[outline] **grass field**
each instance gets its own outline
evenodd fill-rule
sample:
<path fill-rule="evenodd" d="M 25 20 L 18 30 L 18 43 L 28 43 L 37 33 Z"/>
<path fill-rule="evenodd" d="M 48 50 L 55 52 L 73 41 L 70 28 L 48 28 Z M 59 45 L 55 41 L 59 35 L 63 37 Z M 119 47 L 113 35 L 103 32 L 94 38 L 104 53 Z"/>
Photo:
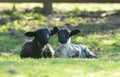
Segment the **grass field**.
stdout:
<path fill-rule="evenodd" d="M 90 3 L 90 4 L 79 4 L 55 4 L 53 5 L 55 14 L 51 17 L 52 16 L 46 16 L 41 13 L 37 13 L 41 11 L 39 11 L 32 8 L 38 6 L 42 7 L 42 4 L 16 4 L 16 10 L 13 10 L 12 7 L 13 4 L 0 4 L 0 77 L 120 77 L 120 24 L 120 15 L 119 17 L 120 4 L 94 4 Z M 60 28 L 62 27 L 66 27 L 72 30 L 73 29 L 80 29 L 81 33 L 73 37 L 72 38 L 71 43 L 77 44 L 81 44 L 85 45 L 98 55 L 98 59 L 89 59 L 71 58 L 67 59 L 55 58 L 49 59 L 51 58 L 45 59 L 46 58 L 38 59 L 31 59 L 33 58 L 21 59 L 19 56 L 19 51 L 24 42 L 25 42 L 34 38 L 29 38 L 24 36 L 24 33 L 30 30 L 34 30 L 42 27 L 46 27 L 50 29 L 54 26 L 56 26 Z M 58 44 L 58 42 L 57 35 L 55 35 L 50 38 L 49 42 L 52 46 L 55 49 Z M 118 12 L 117 15 L 112 15 L 104 17 L 99 17 L 99 13 L 102 14 L 108 12 Z M 77 14 L 86 14 L 84 15 L 88 17 L 75 16 L 73 16 Z M 69 6 L 70 7 L 65 7 L 65 6 Z M 26 6 L 25 8 L 22 6 Z M 26 7 L 31 6 L 28 8 Z M 2 8 L 5 7 L 4 9 Z"/>
<path fill-rule="evenodd" d="M 78 59 L 74 58 L 68 59 L 58 59 L 60 58 L 54 59 L 43 59 L 45 58 L 39 59 L 30 59 L 32 58 L 24 59 L 20 59 L 18 55 L 7 54 L 3 54 L 0 58 L 1 63 L 0 61 L 1 68 L 0 72 L 1 72 L 0 76 L 3 77 L 34 77 L 32 76 L 41 77 L 73 77 L 105 77 L 119 77 L 120 66 L 120 60 L 119 62 L 120 57 L 114 57 L 110 58 L 106 57 L 97 59 Z"/>

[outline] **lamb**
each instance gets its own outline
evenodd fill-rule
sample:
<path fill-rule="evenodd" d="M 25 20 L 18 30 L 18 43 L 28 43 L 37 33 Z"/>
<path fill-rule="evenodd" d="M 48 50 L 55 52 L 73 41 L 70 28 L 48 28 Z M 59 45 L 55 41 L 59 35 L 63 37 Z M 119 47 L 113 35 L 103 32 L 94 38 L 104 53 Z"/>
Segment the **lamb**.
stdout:
<path fill-rule="evenodd" d="M 57 30 L 59 30 L 55 27 L 54 26 L 52 30 L 48 30 L 47 28 L 42 28 L 35 31 L 26 32 L 25 35 L 25 36 L 29 37 L 33 37 L 35 38 L 31 41 L 27 42 L 25 42 L 21 49 L 20 53 L 20 57 L 23 58 L 31 57 L 32 58 L 40 58 L 44 57 L 45 58 L 49 58 L 53 57 L 54 53 L 54 51 L 50 45 L 48 44 L 47 44 L 49 40 L 50 36 L 51 36 L 56 33 L 57 33 Z"/>
<path fill-rule="evenodd" d="M 60 44 L 58 46 L 55 51 L 54 56 L 54 57 L 65 58 L 97 58 L 97 56 L 86 47 L 83 45 L 78 45 L 72 44 L 70 43 L 71 37 L 72 36 L 77 34 L 81 31 L 79 30 L 74 30 L 70 32 L 67 28 L 61 28 L 63 29 L 59 29 L 58 34 L 58 39 Z"/>

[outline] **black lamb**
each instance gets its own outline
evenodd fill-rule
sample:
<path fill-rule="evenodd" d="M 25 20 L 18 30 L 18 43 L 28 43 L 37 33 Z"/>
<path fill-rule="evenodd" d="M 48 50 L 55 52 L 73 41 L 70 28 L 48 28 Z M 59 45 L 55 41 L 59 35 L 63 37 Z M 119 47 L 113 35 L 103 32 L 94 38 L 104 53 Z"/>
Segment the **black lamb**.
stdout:
<path fill-rule="evenodd" d="M 54 53 L 54 51 L 52 47 L 48 44 L 47 44 L 49 40 L 50 36 L 51 36 L 56 33 L 58 29 L 55 27 L 54 26 L 52 30 L 50 30 L 46 28 L 42 28 L 35 31 L 26 32 L 25 35 L 25 36 L 29 37 L 33 37 L 35 38 L 31 41 L 27 42 L 25 42 L 21 49 L 20 53 L 20 57 L 23 58 L 31 57 L 32 58 L 43 58 L 41 57 L 48 58 L 46 57 L 50 58 L 53 57 Z"/>

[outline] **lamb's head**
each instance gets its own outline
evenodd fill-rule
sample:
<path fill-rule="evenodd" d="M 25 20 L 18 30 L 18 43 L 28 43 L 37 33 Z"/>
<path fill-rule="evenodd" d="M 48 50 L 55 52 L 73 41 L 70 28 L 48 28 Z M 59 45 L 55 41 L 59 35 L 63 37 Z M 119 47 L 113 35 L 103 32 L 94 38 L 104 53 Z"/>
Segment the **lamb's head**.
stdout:
<path fill-rule="evenodd" d="M 74 30 L 70 31 L 66 28 L 61 28 L 63 29 L 59 29 L 58 34 L 58 39 L 61 44 L 64 44 L 70 41 L 70 37 L 79 33 L 81 31 L 79 30 Z"/>
<path fill-rule="evenodd" d="M 50 30 L 46 28 L 42 28 L 35 31 L 26 32 L 25 35 L 25 36 L 30 37 L 34 37 L 34 40 L 37 41 L 38 44 L 41 45 L 46 45 L 48 43 L 50 36 L 51 36 L 56 33 L 57 33 L 58 29 L 57 27 L 53 27 L 53 28 L 54 29 Z"/>

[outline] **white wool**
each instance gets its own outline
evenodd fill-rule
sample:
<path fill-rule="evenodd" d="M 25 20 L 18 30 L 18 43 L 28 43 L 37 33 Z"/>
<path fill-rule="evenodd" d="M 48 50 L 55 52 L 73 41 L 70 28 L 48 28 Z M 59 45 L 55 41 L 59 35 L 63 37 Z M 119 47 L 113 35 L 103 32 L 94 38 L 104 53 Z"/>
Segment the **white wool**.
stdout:
<path fill-rule="evenodd" d="M 59 44 L 57 50 L 56 48 L 56 52 L 55 55 L 58 56 L 59 54 L 59 57 L 63 58 L 67 58 L 68 57 L 67 54 L 69 53 L 70 45 L 70 41 L 66 42 L 68 43 L 63 44 Z M 70 39 L 69 38 L 69 40 L 70 40 Z"/>
<path fill-rule="evenodd" d="M 76 53 L 79 53 L 77 57 L 84 58 L 88 57 L 86 56 L 92 56 L 90 55 L 95 56 L 88 48 L 83 45 L 80 45 L 70 44 L 70 38 L 69 41 L 67 43 L 63 44 L 59 44 L 56 50 L 54 55 L 56 56 L 54 57 L 67 58 L 72 57 L 76 55 Z"/>

